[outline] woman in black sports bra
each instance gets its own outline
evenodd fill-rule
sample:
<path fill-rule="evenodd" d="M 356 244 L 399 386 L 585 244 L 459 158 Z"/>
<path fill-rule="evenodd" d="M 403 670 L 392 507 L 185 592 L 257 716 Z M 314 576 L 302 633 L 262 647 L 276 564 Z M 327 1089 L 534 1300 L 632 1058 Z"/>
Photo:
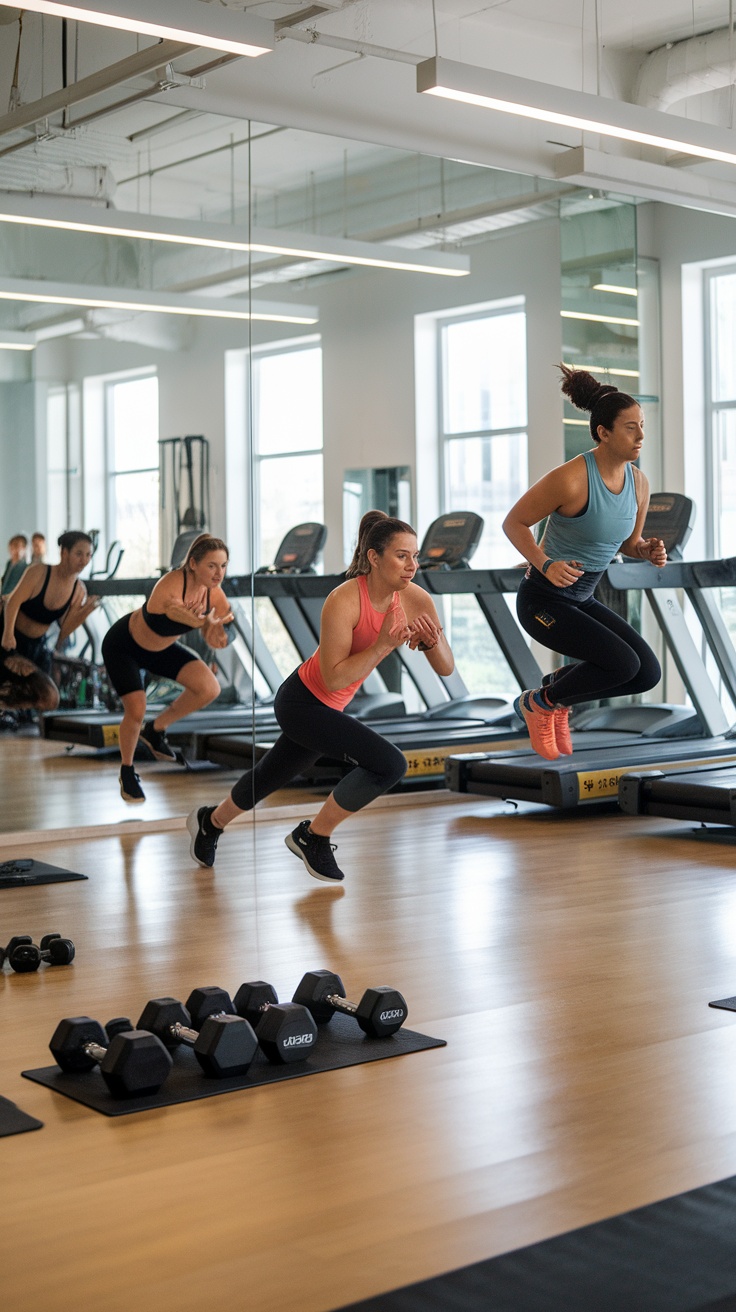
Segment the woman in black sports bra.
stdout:
<path fill-rule="evenodd" d="M 91 560 L 93 545 L 91 537 L 84 532 L 71 530 L 59 536 L 60 562 L 54 566 L 39 564 L 28 567 L 17 585 L 5 602 L 2 647 L 7 651 L 15 650 L 45 672 L 50 673 L 52 654 L 46 642 L 46 634 L 52 623 L 59 623 L 58 647 L 85 621 L 98 604 L 98 598 L 89 599 L 84 585 L 78 577 Z"/>
<path fill-rule="evenodd" d="M 168 725 L 208 705 L 221 691 L 216 675 L 194 651 L 175 639 L 195 629 L 200 631 L 206 643 L 214 649 L 227 647 L 228 637 L 224 626 L 234 619 L 221 587 L 230 554 L 224 541 L 203 533 L 192 543 L 182 566 L 168 572 L 156 584 L 143 606 L 114 623 L 103 640 L 102 655 L 110 681 L 123 702 L 124 713 L 119 732 L 121 758 L 120 785 L 122 798 L 129 803 L 143 803 L 146 798 L 132 764 L 139 737 L 156 760 L 177 761 L 176 755 L 166 737 Z M 144 670 L 182 684 L 183 691 L 160 715 L 145 724 L 146 698 L 142 674 Z"/>

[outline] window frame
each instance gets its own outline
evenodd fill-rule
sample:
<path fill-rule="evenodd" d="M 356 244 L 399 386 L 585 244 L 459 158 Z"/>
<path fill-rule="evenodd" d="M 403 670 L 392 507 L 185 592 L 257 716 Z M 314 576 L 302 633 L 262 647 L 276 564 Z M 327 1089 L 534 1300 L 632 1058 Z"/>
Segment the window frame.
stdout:
<path fill-rule="evenodd" d="M 736 410 L 736 397 L 729 401 L 716 401 L 713 391 L 713 379 L 716 347 L 714 323 L 714 283 L 721 277 L 736 277 L 736 263 L 724 263 L 704 269 L 703 285 L 704 313 L 703 393 L 705 442 L 705 542 L 706 554 L 711 558 L 721 554 L 720 489 L 720 456 L 717 450 L 718 428 L 718 418 L 723 411 Z"/>
<path fill-rule="evenodd" d="M 105 376 L 101 380 L 103 388 L 102 406 L 104 419 L 104 467 L 105 489 L 106 535 L 107 548 L 117 537 L 117 501 L 115 479 L 132 474 L 155 473 L 159 481 L 158 498 L 160 504 L 160 463 L 158 459 L 158 438 L 156 448 L 157 461 L 154 465 L 133 469 L 120 470 L 113 468 L 115 445 L 113 393 L 116 387 L 127 385 L 153 378 L 159 387 L 158 372 L 154 366 Z"/>

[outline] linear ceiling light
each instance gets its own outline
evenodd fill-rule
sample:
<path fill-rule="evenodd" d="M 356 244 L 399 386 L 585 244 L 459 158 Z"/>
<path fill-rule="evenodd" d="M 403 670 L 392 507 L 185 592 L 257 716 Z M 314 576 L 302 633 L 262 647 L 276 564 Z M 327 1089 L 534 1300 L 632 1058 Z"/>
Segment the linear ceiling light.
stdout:
<path fill-rule="evenodd" d="M 638 297 L 638 289 L 624 286 L 603 283 L 593 284 L 593 290 L 603 291 L 604 292 Z"/>
<path fill-rule="evenodd" d="M 417 65 L 417 88 L 419 92 L 558 125 L 590 131 L 628 141 L 655 146 L 690 155 L 732 164 L 736 163 L 736 134 L 732 131 L 685 119 L 681 117 L 631 104 L 440 58 L 434 58 Z"/>
<path fill-rule="evenodd" d="M 574 369 L 582 369 L 587 371 L 591 371 L 597 374 L 614 374 L 620 376 L 638 378 L 641 373 L 637 370 L 615 368 L 598 364 L 576 363 L 567 366 Z"/>
<path fill-rule="evenodd" d="M 247 241 L 244 232 L 228 225 L 168 219 L 104 209 L 95 210 L 83 204 L 39 196 L 6 193 L 0 195 L 0 222 L 101 234 L 226 250 L 290 256 L 298 258 L 455 277 L 465 276 L 471 271 L 468 256 L 428 251 L 416 254 L 402 247 L 267 229 L 251 230 Z"/>
<path fill-rule="evenodd" d="M 0 350 L 25 351 L 29 351 L 35 349 L 35 342 L 26 334 L 2 330 L 0 333 Z"/>
<path fill-rule="evenodd" d="M 319 316 L 313 306 L 297 307 L 284 304 L 240 301 L 230 298 L 217 299 L 213 298 L 185 297 L 171 293 L 105 288 L 40 281 L 0 278 L 0 300 L 33 303 L 183 315 L 234 320 L 251 320 L 296 324 L 315 324 Z"/>
<path fill-rule="evenodd" d="M 639 320 L 623 317 L 602 315 L 593 313 L 566 311 L 561 311 L 561 317 L 569 319 L 579 320 L 635 327 L 639 327 Z"/>
<path fill-rule="evenodd" d="M 164 0 L 77 0 L 73 3 L 65 3 L 61 0 L 22 0 L 21 9 L 64 19 L 69 19 L 160 38 L 176 40 L 193 45 L 248 57 L 258 57 L 274 48 L 273 24 L 194 0 L 174 0 L 173 4 Z M 6 0 L 0 0 L 1 7 L 19 8 L 17 4 L 9 5 Z"/>

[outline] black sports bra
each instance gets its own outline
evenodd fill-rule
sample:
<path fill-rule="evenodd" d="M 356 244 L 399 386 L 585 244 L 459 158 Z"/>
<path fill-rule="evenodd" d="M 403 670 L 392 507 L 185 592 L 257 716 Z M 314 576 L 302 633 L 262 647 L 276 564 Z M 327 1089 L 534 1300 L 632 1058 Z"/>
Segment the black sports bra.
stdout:
<path fill-rule="evenodd" d="M 77 584 L 77 580 L 73 583 L 72 591 L 67 601 L 60 607 L 56 609 L 51 609 L 45 605 L 44 600 L 51 572 L 52 566 L 47 564 L 44 583 L 41 592 L 20 604 L 19 610 L 27 618 L 36 623 L 48 625 L 60 619 L 70 606 Z"/>
<path fill-rule="evenodd" d="M 163 613 L 151 612 L 148 608 L 145 600 L 142 607 L 142 615 L 144 620 L 153 633 L 163 637 L 177 637 L 193 631 L 194 626 L 184 624 L 180 621 L 173 620 Z M 184 600 L 186 592 L 186 575 L 183 571 L 183 581 L 182 600 Z M 210 590 L 207 591 L 206 611 L 210 611 Z"/>

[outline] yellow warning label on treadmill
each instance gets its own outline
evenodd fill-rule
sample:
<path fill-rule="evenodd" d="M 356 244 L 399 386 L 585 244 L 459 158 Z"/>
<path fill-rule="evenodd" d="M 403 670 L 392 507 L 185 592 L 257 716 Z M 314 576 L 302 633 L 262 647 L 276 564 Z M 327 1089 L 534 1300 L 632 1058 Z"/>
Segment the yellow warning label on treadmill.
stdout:
<path fill-rule="evenodd" d="M 119 734 L 120 724 L 106 724 L 101 726 L 103 743 L 106 748 L 119 745 Z"/>
<path fill-rule="evenodd" d="M 729 756 L 721 757 L 714 755 L 706 758 L 694 758 L 636 764 L 628 763 L 624 766 L 607 770 L 585 771 L 577 772 L 579 801 L 583 801 L 587 799 L 618 795 L 619 780 L 627 774 L 657 771 L 675 771 L 679 769 L 686 771 L 705 765 L 715 766 L 728 764 L 736 758 Z"/>
<path fill-rule="evenodd" d="M 440 778 L 444 777 L 444 764 L 448 757 L 464 750 L 460 744 L 450 745 L 404 751 L 408 766 L 405 779 L 436 776 Z M 472 745 L 473 750 L 481 753 L 502 750 L 518 745 L 518 738 L 507 743 L 487 742 Z"/>

